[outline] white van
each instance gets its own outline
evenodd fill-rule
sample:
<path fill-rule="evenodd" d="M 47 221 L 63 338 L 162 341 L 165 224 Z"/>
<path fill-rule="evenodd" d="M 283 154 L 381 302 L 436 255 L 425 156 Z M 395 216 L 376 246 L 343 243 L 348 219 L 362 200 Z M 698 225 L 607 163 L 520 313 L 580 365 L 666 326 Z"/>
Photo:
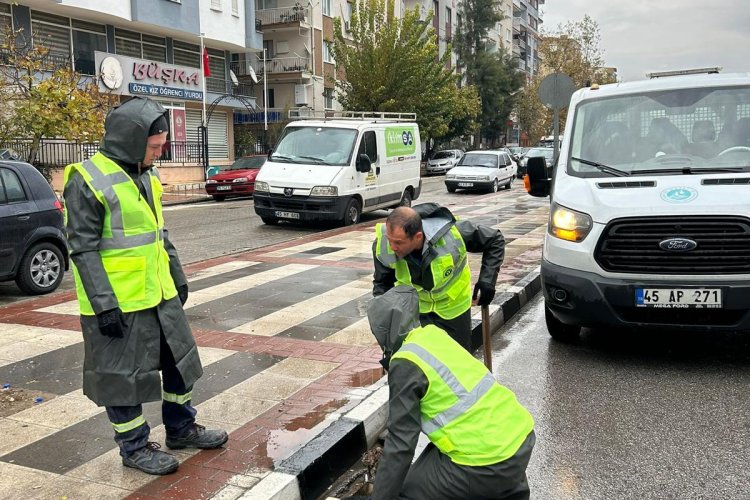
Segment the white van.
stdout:
<path fill-rule="evenodd" d="M 417 199 L 421 190 L 420 167 L 420 137 L 414 114 L 394 113 L 347 113 L 340 117 L 294 121 L 287 125 L 274 150 L 256 178 L 254 193 L 255 211 L 266 224 L 276 224 L 280 221 L 338 221 L 346 225 L 358 223 L 361 213 L 380 209 L 411 205 L 412 200 Z"/>
<path fill-rule="evenodd" d="M 548 331 L 555 339 L 570 340 L 577 336 L 582 326 L 611 326 L 703 329 L 736 331 L 750 329 L 750 74 L 707 74 L 664 78 L 581 89 L 572 96 L 560 156 L 550 176 L 542 159 L 529 160 L 527 186 L 533 196 L 551 195 L 551 213 L 543 251 L 541 270 Z"/>

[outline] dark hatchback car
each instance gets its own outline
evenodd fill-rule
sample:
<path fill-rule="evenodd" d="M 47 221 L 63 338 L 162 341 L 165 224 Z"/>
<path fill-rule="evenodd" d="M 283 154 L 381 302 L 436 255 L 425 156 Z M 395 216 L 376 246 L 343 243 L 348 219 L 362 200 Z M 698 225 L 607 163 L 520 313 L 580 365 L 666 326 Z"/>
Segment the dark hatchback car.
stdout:
<path fill-rule="evenodd" d="M 54 291 L 60 284 L 69 265 L 66 239 L 64 229 L 62 205 L 46 180 L 37 169 L 26 163 L 14 161 L 0 161 L 0 281 L 14 280 L 21 290 L 29 294 L 44 294 Z"/>

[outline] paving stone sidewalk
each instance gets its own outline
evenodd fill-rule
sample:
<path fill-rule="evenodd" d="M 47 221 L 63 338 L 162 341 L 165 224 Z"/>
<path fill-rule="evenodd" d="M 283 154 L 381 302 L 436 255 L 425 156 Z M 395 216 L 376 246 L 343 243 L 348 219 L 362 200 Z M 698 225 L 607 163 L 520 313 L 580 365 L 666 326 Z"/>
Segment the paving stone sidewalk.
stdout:
<path fill-rule="evenodd" d="M 307 238 L 186 266 L 192 292 L 186 307 L 206 372 L 193 391 L 200 424 L 228 429 L 231 438 L 224 449 L 198 452 L 177 451 L 182 466 L 175 474 L 157 479 L 122 467 L 105 413 L 81 394 L 83 350 L 75 295 L 70 291 L 18 302 L 0 309 L 0 382 L 19 394 L 19 402 L 0 406 L 0 423 L 4 437 L 0 442 L 0 498 L 239 498 L 273 470 L 373 392 L 382 375 L 379 363 L 380 353 L 367 327 L 366 308 L 371 296 L 373 223 L 321 233 Z M 539 265 L 549 202 L 532 198 L 518 189 L 488 195 L 457 197 L 458 203 L 449 207 L 457 216 L 501 228 L 507 241 L 506 256 L 498 282 L 498 297 Z M 159 403 L 145 404 L 144 413 L 152 427 L 152 439 L 164 443 Z M 481 256 L 471 255 L 470 264 L 475 280 Z"/>

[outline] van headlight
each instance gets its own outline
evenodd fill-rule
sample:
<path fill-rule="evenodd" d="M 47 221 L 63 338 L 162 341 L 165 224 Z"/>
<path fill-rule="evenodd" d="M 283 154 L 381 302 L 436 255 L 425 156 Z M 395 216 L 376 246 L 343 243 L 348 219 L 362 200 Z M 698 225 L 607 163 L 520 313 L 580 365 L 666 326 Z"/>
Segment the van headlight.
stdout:
<path fill-rule="evenodd" d="M 316 186 L 311 189 L 310 196 L 337 196 L 337 186 Z"/>
<path fill-rule="evenodd" d="M 573 242 L 582 242 L 591 230 L 593 223 L 592 218 L 587 214 L 569 209 L 556 204 L 552 206 L 548 228 L 548 232 L 552 235 L 560 239 Z"/>
<path fill-rule="evenodd" d="M 255 182 L 254 191 L 257 192 L 269 192 L 269 187 L 268 183 L 261 181 L 257 181 Z"/>

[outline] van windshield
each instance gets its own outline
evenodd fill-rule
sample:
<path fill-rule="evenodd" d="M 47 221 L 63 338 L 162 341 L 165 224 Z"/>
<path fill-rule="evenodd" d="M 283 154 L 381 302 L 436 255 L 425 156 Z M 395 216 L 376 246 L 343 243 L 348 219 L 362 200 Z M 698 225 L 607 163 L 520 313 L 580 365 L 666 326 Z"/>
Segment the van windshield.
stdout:
<path fill-rule="evenodd" d="M 315 164 L 337 166 L 344 166 L 349 165 L 357 136 L 357 130 L 328 127 L 295 126 L 286 128 L 270 158 L 274 162 L 301 164 Z"/>
<path fill-rule="evenodd" d="M 689 88 L 603 98 L 583 103 L 577 108 L 572 131 L 567 170 L 570 175 L 581 177 L 606 177 L 614 175 L 594 164 L 612 167 L 631 175 L 679 175 L 706 172 L 750 172 L 750 87 Z"/>

